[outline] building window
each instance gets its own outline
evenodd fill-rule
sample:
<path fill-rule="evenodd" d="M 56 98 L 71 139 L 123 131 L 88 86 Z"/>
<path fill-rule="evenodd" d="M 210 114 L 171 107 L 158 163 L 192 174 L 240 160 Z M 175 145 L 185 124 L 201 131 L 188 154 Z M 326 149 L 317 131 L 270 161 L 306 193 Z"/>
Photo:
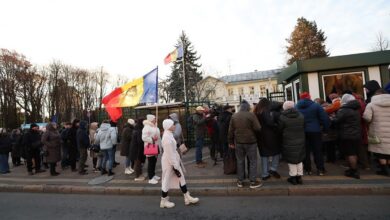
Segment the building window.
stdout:
<path fill-rule="evenodd" d="M 254 95 L 254 86 L 250 86 L 249 88 L 251 96 L 252 95 Z"/>
<path fill-rule="evenodd" d="M 267 96 L 266 91 L 266 86 L 264 85 L 260 85 L 260 97 L 266 97 Z"/>
<path fill-rule="evenodd" d="M 243 87 L 239 87 L 239 95 L 243 95 L 244 93 L 244 88 Z"/>
<path fill-rule="evenodd" d="M 364 72 L 352 72 L 348 73 L 339 73 L 335 74 L 325 75 L 322 76 L 323 92 L 324 97 L 328 100 L 325 101 L 330 101 L 329 96 L 332 93 L 336 93 L 341 96 L 342 95 L 344 91 L 348 90 L 352 92 L 356 93 L 364 97 L 366 95 L 364 91 L 363 87 L 365 80 L 364 76 Z"/>
<path fill-rule="evenodd" d="M 234 95 L 234 91 L 231 87 L 229 90 L 228 88 L 228 94 L 229 96 L 233 96 Z"/>

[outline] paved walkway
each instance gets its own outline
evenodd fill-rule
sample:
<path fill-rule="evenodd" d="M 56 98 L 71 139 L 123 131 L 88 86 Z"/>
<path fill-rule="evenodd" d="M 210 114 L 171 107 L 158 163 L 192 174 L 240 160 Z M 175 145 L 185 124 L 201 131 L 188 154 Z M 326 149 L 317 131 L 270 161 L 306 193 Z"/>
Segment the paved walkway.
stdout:
<path fill-rule="evenodd" d="M 209 151 L 206 147 L 204 150 L 204 158 L 207 163 L 206 168 L 196 168 L 194 158 L 195 150 L 191 149 L 183 158 L 187 171 L 186 176 L 188 188 L 192 191 L 204 195 L 328 195 L 351 194 L 386 194 L 390 195 L 390 178 L 376 175 L 373 168 L 370 170 L 361 170 L 361 179 L 359 180 L 348 178 L 343 176 L 344 169 L 341 165 L 341 161 L 335 164 L 326 164 L 327 174 L 324 176 L 303 176 L 304 185 L 298 186 L 293 186 L 286 182 L 288 175 L 288 168 L 286 162 L 281 162 L 279 169 L 282 179 L 270 179 L 263 182 L 263 187 L 254 190 L 248 188 L 249 182 L 244 182 L 244 188 L 240 189 L 236 188 L 236 175 L 223 175 L 223 162 L 218 162 L 216 166 L 209 156 Z M 88 175 L 82 176 L 69 170 L 63 170 L 57 169 L 61 174 L 55 177 L 51 177 L 48 171 L 44 173 L 37 174 L 32 176 L 27 175 L 26 166 L 20 166 L 11 168 L 11 174 L 0 175 L 0 191 L 44 192 L 67 193 L 123 194 L 137 195 L 144 194 L 159 195 L 161 184 L 153 185 L 148 184 L 147 180 L 140 182 L 134 182 L 134 175 L 124 175 L 124 157 L 119 156 L 119 152 L 117 152 L 117 159 L 121 164 L 114 169 L 115 175 L 113 179 L 103 184 L 97 185 L 92 185 L 88 184 L 91 180 L 100 177 L 100 173 L 94 173 L 92 170 L 92 160 L 88 157 Z M 157 175 L 161 177 L 161 165 L 159 160 L 156 170 Z M 260 175 L 261 166 L 259 162 L 258 170 Z M 147 167 L 145 166 L 143 170 L 145 176 Z M 177 190 L 173 193 L 179 193 Z"/>

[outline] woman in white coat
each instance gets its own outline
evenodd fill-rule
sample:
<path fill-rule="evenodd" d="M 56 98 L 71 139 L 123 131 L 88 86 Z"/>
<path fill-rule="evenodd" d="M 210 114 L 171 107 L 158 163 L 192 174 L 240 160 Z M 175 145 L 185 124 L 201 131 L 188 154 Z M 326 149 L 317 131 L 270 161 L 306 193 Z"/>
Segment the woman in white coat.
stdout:
<path fill-rule="evenodd" d="M 144 142 L 144 147 L 145 147 L 149 144 L 158 144 L 159 148 L 161 146 L 160 131 L 156 124 L 156 118 L 154 115 L 148 114 L 146 118 L 148 118 L 147 119 L 143 121 L 144 127 L 142 131 L 142 139 Z M 159 155 L 144 155 L 147 157 L 148 163 L 148 176 L 149 180 L 148 183 L 151 184 L 157 184 L 160 179 L 161 178 L 155 175 L 155 171 L 157 160 L 157 156 Z"/>
<path fill-rule="evenodd" d="M 184 176 L 181 159 L 179 154 L 177 151 L 177 145 L 173 133 L 175 129 L 174 121 L 170 119 L 163 120 L 164 133 L 162 139 L 163 154 L 161 159 L 162 167 L 162 196 L 160 204 L 160 208 L 172 208 L 176 205 L 174 203 L 169 201 L 168 193 L 169 189 L 175 189 L 180 188 L 184 195 L 185 206 L 186 205 L 194 204 L 199 202 L 199 198 L 193 198 L 187 190 L 186 182 Z"/>

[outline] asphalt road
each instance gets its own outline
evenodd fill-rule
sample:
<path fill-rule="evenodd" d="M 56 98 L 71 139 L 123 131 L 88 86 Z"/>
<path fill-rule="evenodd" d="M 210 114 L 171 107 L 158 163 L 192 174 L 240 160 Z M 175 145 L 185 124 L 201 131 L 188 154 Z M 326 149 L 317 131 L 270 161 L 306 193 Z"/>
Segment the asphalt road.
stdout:
<path fill-rule="evenodd" d="M 390 196 L 353 196 L 287 197 L 202 197 L 199 205 L 188 207 L 184 206 L 182 197 L 174 197 L 170 200 L 176 203 L 176 207 L 170 210 L 159 208 L 159 197 L 149 196 L 121 196 L 87 195 L 41 194 L 15 193 L 0 193 L 0 219 L 8 220 L 19 219 L 38 219 L 42 220 L 47 219 L 54 220 L 65 219 L 69 220 L 86 219 L 142 219 L 196 219 L 200 220 L 207 219 L 303 219 L 340 219 L 344 220 L 351 219 L 390 219 Z"/>

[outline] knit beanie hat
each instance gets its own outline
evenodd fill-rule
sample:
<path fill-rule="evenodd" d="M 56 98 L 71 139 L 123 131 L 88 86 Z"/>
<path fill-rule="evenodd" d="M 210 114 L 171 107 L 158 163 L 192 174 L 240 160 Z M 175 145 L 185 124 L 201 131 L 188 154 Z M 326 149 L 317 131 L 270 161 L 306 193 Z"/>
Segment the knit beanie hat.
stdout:
<path fill-rule="evenodd" d="M 286 110 L 294 108 L 295 104 L 293 101 L 285 101 L 283 105 L 283 110 Z"/>
<path fill-rule="evenodd" d="M 174 125 L 174 121 L 170 119 L 165 119 L 162 124 L 163 125 L 163 129 L 166 130 L 167 130 L 173 126 Z"/>
<path fill-rule="evenodd" d="M 135 121 L 132 119 L 128 119 L 127 123 L 128 121 L 128 124 L 133 125 L 135 125 Z"/>
<path fill-rule="evenodd" d="M 342 106 L 343 105 L 344 105 L 351 101 L 355 100 L 355 97 L 353 95 L 349 94 L 344 94 L 341 99 Z"/>
<path fill-rule="evenodd" d="M 304 92 L 300 94 L 300 99 L 311 99 L 310 93 L 306 92 Z"/>

